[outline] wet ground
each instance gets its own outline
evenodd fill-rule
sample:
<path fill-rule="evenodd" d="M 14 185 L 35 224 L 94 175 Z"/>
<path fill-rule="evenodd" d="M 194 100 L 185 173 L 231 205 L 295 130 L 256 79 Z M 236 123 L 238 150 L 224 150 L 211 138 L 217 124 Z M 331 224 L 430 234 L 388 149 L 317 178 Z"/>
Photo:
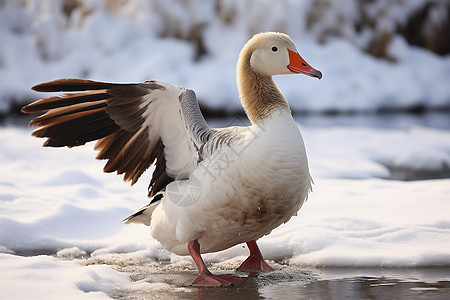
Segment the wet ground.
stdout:
<path fill-rule="evenodd" d="M 450 299 L 450 268 L 404 269 L 356 269 L 346 268 L 324 269 L 306 269 L 288 266 L 282 266 L 274 272 L 258 274 L 247 274 L 229 270 L 211 269 L 214 273 L 232 274 L 246 278 L 242 284 L 229 287 L 194 287 L 189 284 L 196 276 L 196 271 L 190 268 L 183 270 L 176 267 L 171 270 L 169 265 L 168 268 L 146 268 L 128 269 L 131 279 L 137 284 L 145 282 L 154 284 L 153 288 L 146 291 L 141 289 L 133 291 L 117 291 L 109 296 L 118 299 L 256 299 Z"/>

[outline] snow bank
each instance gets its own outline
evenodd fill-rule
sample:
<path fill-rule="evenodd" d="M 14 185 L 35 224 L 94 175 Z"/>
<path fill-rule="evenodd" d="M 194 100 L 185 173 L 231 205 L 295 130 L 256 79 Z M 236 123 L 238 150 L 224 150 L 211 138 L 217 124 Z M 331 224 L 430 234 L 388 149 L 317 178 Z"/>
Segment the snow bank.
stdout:
<path fill-rule="evenodd" d="M 276 230 L 267 239 L 268 249 L 272 245 L 293 245 L 293 257 L 287 259 L 291 265 L 310 266 L 377 267 L 396 267 L 449 266 L 450 258 L 450 219 L 447 212 L 450 207 L 448 196 L 450 191 L 450 180 L 437 180 L 430 182 L 388 182 L 374 179 L 361 181 L 341 180 L 317 180 L 314 194 L 294 221 Z M 282 249 L 273 249 L 276 254 Z M 296 234 L 292 234 L 297 227 Z"/>
<path fill-rule="evenodd" d="M 315 180 L 314 191 L 299 215 L 261 240 L 261 245 L 267 258 L 278 261 L 285 260 L 292 264 L 334 266 L 430 266 L 448 264 L 450 252 L 450 218 L 448 214 L 450 187 L 448 179 L 410 182 L 389 181 L 373 177 L 389 178 L 391 168 L 399 163 L 408 168 L 440 171 L 444 165 L 448 170 L 450 151 L 450 133 L 435 129 L 413 128 L 408 131 L 341 127 L 337 128 L 303 128 L 313 176 Z M 148 228 L 140 225 L 123 225 L 120 221 L 147 202 L 145 194 L 149 173 L 131 188 L 114 174 L 102 174 L 102 162 L 94 159 L 95 154 L 91 146 L 69 149 L 41 148 L 41 141 L 29 136 L 30 130 L 15 128 L 1 128 L 0 137 L 4 143 L 0 156 L 3 174 L 0 181 L 0 252 L 22 254 L 51 253 L 63 258 L 83 257 L 122 252 L 141 254 L 159 261 L 170 260 L 172 256 L 150 237 Z M 207 261 L 216 262 L 247 255 L 241 245 L 226 251 L 205 255 Z"/>
<path fill-rule="evenodd" d="M 0 270 L 2 296 L 6 298 L 44 297 L 48 299 L 78 299 L 82 297 L 89 299 L 119 298 L 125 295 L 157 295 L 197 293 L 185 287 L 195 278 L 195 268 L 190 257 L 179 257 L 169 253 L 150 237 L 148 227 L 141 225 L 122 225 L 121 220 L 146 203 L 146 191 L 149 172 L 131 189 L 118 175 L 102 173 L 103 163 L 94 159 L 95 155 L 91 146 L 69 149 L 42 148 L 42 140 L 30 137 L 30 129 L 0 127 L 0 139 L 3 143 L 0 153 Z M 404 182 L 373 177 L 390 177 L 387 165 L 400 162 L 412 168 L 441 168 L 442 162 L 447 163 L 450 150 L 448 131 L 426 128 L 399 129 L 388 131 L 383 129 L 339 127 L 333 129 L 305 127 L 303 131 L 315 182 L 314 191 L 297 216 L 260 240 L 259 245 L 269 263 L 282 274 L 285 266 L 306 268 L 315 267 L 364 267 L 387 268 L 422 267 L 450 267 L 450 179 Z M 244 245 L 238 245 L 225 251 L 203 255 L 205 260 L 212 265 L 212 271 L 218 273 L 236 269 L 249 252 Z"/>
<path fill-rule="evenodd" d="M 302 56 L 312 65 L 322 71 L 324 78 L 320 81 L 298 76 L 281 76 L 276 79 L 295 110 L 320 112 L 327 111 L 375 111 L 385 109 L 435 108 L 450 107 L 450 87 L 447 83 L 450 67 L 450 57 L 437 55 L 427 50 L 409 45 L 403 36 L 396 34 L 418 10 L 427 6 L 416 1 L 403 1 L 399 4 L 392 4 L 388 1 L 363 7 L 369 20 L 362 20 L 358 7 L 363 4 L 350 0 L 346 5 L 330 0 L 330 5 L 320 6 L 311 1 L 215 1 L 143 1 L 139 0 L 122 2 L 84 1 L 72 6 L 62 1 L 7 1 L 0 6 L 0 36 L 2 43 L 0 50 L 0 111 L 7 112 L 13 102 L 23 103 L 41 96 L 30 91 L 30 87 L 38 83 L 64 77 L 79 77 L 107 81 L 136 82 L 154 78 L 194 89 L 203 103 L 208 106 L 232 111 L 241 110 L 235 85 L 235 65 L 240 49 L 253 33 L 268 30 L 279 30 L 291 34 Z M 389 32 L 390 37 L 384 51 L 393 62 L 383 59 L 377 59 L 366 53 L 369 42 L 380 32 Z M 447 22 L 444 15 L 432 12 L 444 11 L 439 1 L 430 0 L 430 26 Z M 357 24 L 373 24 L 378 27 L 356 31 Z"/>
<path fill-rule="evenodd" d="M 18 298 L 29 298 L 31 290 L 33 297 L 51 299 L 79 299 L 82 297 L 85 299 L 109 299 L 105 293 L 109 293 L 115 290 L 117 284 L 124 284 L 129 281 L 126 275 L 114 271 L 108 267 L 99 265 L 82 268 L 77 264 L 73 262 L 62 262 L 55 258 L 47 256 L 37 256 L 25 258 L 6 254 L 0 254 L 0 260 L 2 267 L 0 271 L 2 278 L 8 278 L 8 284 L 2 284 L 2 295 L 5 299 Z M 26 281 L 26 288 L 23 286 Z"/>
<path fill-rule="evenodd" d="M 138 294 L 151 292 L 156 293 L 166 292 L 183 291 L 183 288 L 177 288 L 166 283 L 132 282 L 127 274 L 122 272 L 117 271 L 107 265 L 90 265 L 84 266 L 75 261 L 62 261 L 56 258 L 44 255 L 29 257 L 24 257 L 7 254 L 0 254 L 0 262 L 2 266 L 0 273 L 2 279 L 8 278 L 6 285 L 3 279 L 1 284 L 2 290 L 2 297 L 6 299 L 23 299 L 31 297 L 46 299 L 104 299 L 119 298 L 130 293 Z"/>
<path fill-rule="evenodd" d="M 318 177 L 327 178 L 348 178 L 361 179 L 375 177 L 397 179 L 408 179 L 446 177 L 450 174 L 450 131 L 420 127 L 412 127 L 395 130 L 383 129 L 370 129 L 362 127 L 350 129 L 338 126 L 331 128 L 310 128 L 304 132 L 311 165 L 312 174 Z"/>

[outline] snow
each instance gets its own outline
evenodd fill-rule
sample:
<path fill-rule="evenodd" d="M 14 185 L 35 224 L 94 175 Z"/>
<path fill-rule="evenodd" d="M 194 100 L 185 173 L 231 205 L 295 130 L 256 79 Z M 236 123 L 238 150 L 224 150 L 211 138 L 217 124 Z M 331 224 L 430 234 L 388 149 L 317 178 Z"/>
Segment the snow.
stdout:
<path fill-rule="evenodd" d="M 0 277 L 9 279 L 0 283 L 2 294 L 5 298 L 47 295 L 46 298 L 77 298 L 81 297 L 102 298 L 143 291 L 175 292 L 189 284 L 190 277 L 176 284 L 169 284 L 165 281 L 132 280 L 131 273 L 140 268 L 163 274 L 182 272 L 196 273 L 190 257 L 179 257 L 169 253 L 150 237 L 148 227 L 141 225 L 122 225 L 121 220 L 146 203 L 146 187 L 150 171 L 135 186 L 130 187 L 114 174 L 102 174 L 102 161 L 96 161 L 92 145 L 70 149 L 42 148 L 42 141 L 31 137 L 29 129 L 18 127 L 1 127 L 0 135 L 2 141 L 0 187 Z M 391 168 L 399 164 L 415 172 L 423 168 L 428 171 L 443 172 L 449 166 L 450 146 L 450 131 L 435 128 L 412 126 L 393 129 L 370 127 L 302 127 L 315 184 L 308 200 L 297 216 L 259 241 L 263 254 L 277 270 L 287 266 L 300 268 L 323 267 L 371 267 L 375 268 L 450 267 L 450 179 L 442 179 L 411 181 L 391 180 Z M 236 269 L 249 252 L 241 244 L 225 251 L 204 255 L 205 262 L 211 263 L 213 272 Z M 28 289 L 20 288 L 26 280 Z"/>
<path fill-rule="evenodd" d="M 0 254 L 0 262 L 2 266 L 0 272 L 2 279 L 8 278 L 6 285 L 3 279 L 2 286 L 1 296 L 5 299 L 23 299 L 31 297 L 50 299 L 107 299 L 116 298 L 125 292 L 138 294 L 139 292 L 150 291 L 159 292 L 164 291 L 166 292 L 179 290 L 183 288 L 176 288 L 166 283 L 154 283 L 142 282 L 132 283 L 126 274 L 116 271 L 105 265 L 92 265 L 82 266 L 78 263 L 73 261 L 62 261 L 54 257 L 42 255 L 29 257 L 22 257 L 9 254 Z"/>
<path fill-rule="evenodd" d="M 74 10 L 64 12 L 62 4 L 69 1 L 0 1 L 0 112 L 7 112 L 13 103 L 22 103 L 46 95 L 30 92 L 30 86 L 65 76 L 107 81 L 132 82 L 155 79 L 193 88 L 204 105 L 233 112 L 241 109 L 235 83 L 235 65 L 240 49 L 252 34 L 266 30 L 281 30 L 292 36 L 303 58 L 324 74 L 322 81 L 300 76 L 277 76 L 275 80 L 294 110 L 313 112 L 365 112 L 356 117 L 354 128 L 337 117 L 325 121 L 326 126 L 319 126 L 312 121 L 301 126 L 315 183 L 313 192 L 299 214 L 258 242 L 265 257 L 274 268 L 348 267 L 355 268 L 405 268 L 450 267 L 450 178 L 450 127 L 448 115 L 425 116 L 412 127 L 405 119 L 386 120 L 376 126 L 370 126 L 371 111 L 419 108 L 450 108 L 450 55 L 439 56 L 425 49 L 409 45 L 404 37 L 394 31 L 423 5 L 422 1 L 375 1 L 364 9 L 376 21 L 373 29 L 364 27 L 359 33 L 352 26 L 361 21 L 356 0 L 343 4 L 331 0 L 328 12 L 314 16 L 314 1 L 144 1 L 85 1 Z M 147 227 L 140 225 L 123 225 L 122 220 L 147 203 L 146 192 L 152 169 L 148 171 L 135 186 L 131 187 L 114 174 L 102 174 L 103 162 L 95 160 L 93 145 L 71 149 L 41 148 L 42 141 L 31 137 L 31 129 L 3 126 L 0 131 L 0 298 L 100 299 L 144 292 L 184 292 L 191 279 L 132 278 L 136 271 L 146 275 L 149 269 L 162 274 L 186 273 L 196 276 L 191 258 L 172 255 L 151 238 Z M 203 256 L 215 273 L 235 269 L 249 252 L 241 244 L 225 251 Z M 392 61 L 375 58 L 364 52 L 377 30 L 388 30 L 392 35 L 387 50 Z M 441 24 L 448 19 L 437 1 L 428 15 L 433 24 Z M 196 25 L 200 25 L 205 51 L 201 56 L 190 35 Z M 342 34 L 322 37 L 335 29 Z M 398 181 L 425 178 L 433 180 Z"/>
<path fill-rule="evenodd" d="M 317 176 L 329 178 L 356 178 L 360 179 L 373 177 L 386 178 L 396 177 L 398 171 L 409 171 L 409 177 L 423 173 L 431 172 L 437 175 L 450 173 L 450 134 L 447 130 L 414 126 L 393 131 L 386 128 L 380 128 L 369 131 L 364 127 L 354 128 L 350 131 L 343 127 L 336 126 L 327 130 L 314 128 L 305 132 L 305 137 L 310 143 L 308 150 L 310 156 L 313 173 Z"/>
<path fill-rule="evenodd" d="M 65 262 L 49 256 L 45 256 L 21 257 L 8 254 L 0 254 L 1 267 L 2 278 L 8 278 L 8 284 L 2 284 L 2 298 L 8 299 L 19 298 L 28 298 L 32 293 L 33 297 L 52 299 L 80 299 L 80 297 L 88 299 L 108 299 L 104 292 L 108 292 L 114 290 L 114 286 L 127 281 L 126 276 L 112 270 L 105 266 L 98 265 L 81 268 L 76 263 L 70 262 Z M 26 281 L 26 288 L 23 286 Z"/>
<path fill-rule="evenodd" d="M 79 77 L 105 81 L 136 82 L 152 79 L 165 81 L 194 89 L 200 99 L 206 106 L 232 111 L 241 110 L 235 83 L 235 66 L 239 51 L 252 34 L 267 30 L 281 30 L 291 35 L 303 57 L 313 66 L 321 70 L 324 76 L 321 81 L 297 76 L 283 76 L 276 78 L 294 109 L 313 112 L 334 111 L 376 111 L 381 109 L 402 110 L 414 107 L 435 108 L 450 107 L 450 87 L 447 83 L 450 73 L 450 57 L 437 55 L 425 49 L 408 45 L 402 36 L 395 33 L 397 27 L 406 22 L 407 18 L 425 4 L 415 1 L 402 1 L 398 4 L 387 1 L 378 1 L 363 7 L 380 26 L 392 36 L 386 52 L 395 62 L 375 58 L 363 51 L 374 35 L 373 30 L 364 27 L 359 35 L 354 28 L 363 16 L 358 15 L 359 4 L 354 0 L 344 4 L 332 0 L 322 15 L 314 9 L 321 9 L 310 1 L 222 1 L 215 5 L 210 1 L 142 1 L 110 2 L 104 5 L 99 1 L 82 2 L 72 11 L 64 13 L 64 1 L 29 1 L 25 2 L 7 1 L 0 6 L 0 37 L 3 41 L 0 50 L 0 112 L 7 112 L 13 102 L 23 103 L 38 96 L 30 91 L 30 87 L 41 82 L 67 77 Z M 324 44 L 319 43 L 322 35 L 335 30 L 342 33 L 341 39 L 331 35 Z M 433 24 L 444 24 L 447 18 L 432 13 L 430 19 Z M 202 39 L 195 39 L 194 30 L 201 32 Z M 199 42 L 207 53 L 200 53 Z M 389 24 L 383 26 L 383 17 Z M 264 16 L 264 23 L 258 22 Z"/>

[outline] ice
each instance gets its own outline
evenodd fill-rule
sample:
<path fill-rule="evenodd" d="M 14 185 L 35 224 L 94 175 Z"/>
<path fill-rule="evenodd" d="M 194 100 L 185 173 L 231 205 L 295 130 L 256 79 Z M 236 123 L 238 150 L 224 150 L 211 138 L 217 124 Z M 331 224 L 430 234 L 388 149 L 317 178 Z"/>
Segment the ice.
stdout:
<path fill-rule="evenodd" d="M 69 248 L 65 248 L 61 250 L 60 250 L 55 254 L 59 257 L 65 259 L 71 259 L 87 257 L 87 252 L 82 250 L 77 247 L 73 247 Z"/>

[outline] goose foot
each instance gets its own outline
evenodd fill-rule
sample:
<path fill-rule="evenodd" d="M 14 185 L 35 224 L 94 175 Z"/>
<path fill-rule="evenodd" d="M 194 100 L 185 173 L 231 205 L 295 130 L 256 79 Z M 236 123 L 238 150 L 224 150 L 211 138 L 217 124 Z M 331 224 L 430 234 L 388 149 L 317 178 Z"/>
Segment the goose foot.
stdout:
<path fill-rule="evenodd" d="M 188 243 L 188 250 L 196 265 L 199 272 L 199 276 L 192 282 L 193 285 L 204 286 L 228 286 L 241 283 L 244 279 L 236 276 L 228 275 L 213 275 L 207 268 L 200 254 L 200 245 L 197 240 L 195 240 Z"/>
<path fill-rule="evenodd" d="M 249 241 L 251 242 L 247 242 L 248 247 L 250 251 L 250 255 L 249 256 L 240 266 L 237 270 L 239 271 L 248 272 L 267 272 L 274 271 L 274 269 L 267 264 L 264 260 L 258 246 L 257 245 L 256 241 Z"/>
<path fill-rule="evenodd" d="M 224 287 L 232 285 L 241 283 L 244 279 L 236 276 L 228 275 L 212 275 L 212 274 L 208 272 L 210 274 L 204 273 L 199 275 L 192 283 L 192 285 L 205 286 L 222 286 Z"/>

